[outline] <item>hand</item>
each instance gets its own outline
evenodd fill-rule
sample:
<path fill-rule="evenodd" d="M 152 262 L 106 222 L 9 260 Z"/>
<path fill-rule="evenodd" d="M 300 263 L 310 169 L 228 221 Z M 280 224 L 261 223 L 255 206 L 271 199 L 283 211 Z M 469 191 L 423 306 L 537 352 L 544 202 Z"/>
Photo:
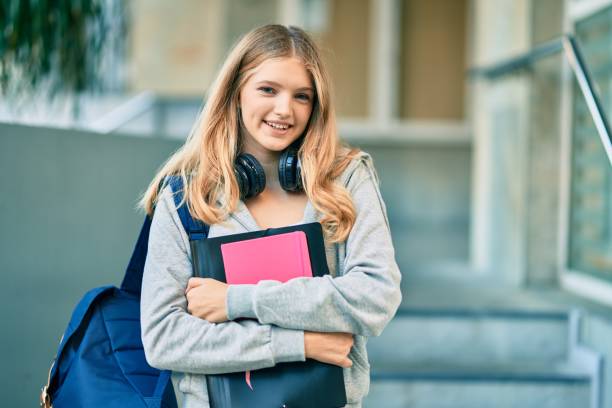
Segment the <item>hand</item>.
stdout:
<path fill-rule="evenodd" d="M 351 367 L 353 362 L 347 357 L 353 345 L 353 335 L 349 333 L 332 333 L 310 332 L 304 332 L 305 353 L 306 357 L 345 368 Z"/>
<path fill-rule="evenodd" d="M 187 300 L 187 310 L 192 315 L 206 320 L 212 323 L 221 323 L 228 320 L 226 306 L 226 298 L 228 285 L 222 282 L 213 279 L 205 278 L 190 278 L 185 292 Z"/>

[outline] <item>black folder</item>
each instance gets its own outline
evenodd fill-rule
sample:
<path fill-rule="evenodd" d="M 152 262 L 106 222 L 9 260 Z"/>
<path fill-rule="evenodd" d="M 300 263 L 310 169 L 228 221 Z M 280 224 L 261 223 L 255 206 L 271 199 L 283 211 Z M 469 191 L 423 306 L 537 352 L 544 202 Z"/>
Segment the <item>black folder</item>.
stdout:
<path fill-rule="evenodd" d="M 212 278 L 226 283 L 224 265 L 221 250 L 221 245 L 227 243 L 240 241 L 274 235 L 297 231 L 303 231 L 306 235 L 313 276 L 322 276 L 329 273 L 325 252 L 324 242 L 321 224 L 317 222 L 302 224 L 285 227 L 262 230 L 191 241 L 191 248 L 194 272 L 194 276 L 201 277 Z"/>
<path fill-rule="evenodd" d="M 304 362 L 296 362 L 280 363 L 273 367 L 251 371 L 252 389 L 247 385 L 244 372 L 212 375 L 207 375 L 207 386 L 211 408 L 289 407 L 294 408 L 338 408 L 346 405 L 346 395 L 342 368 L 337 366 L 309 359 Z M 194 276 L 214 279 L 226 282 L 225 272 L 221 250 L 221 244 L 297 231 L 303 231 L 306 235 L 313 276 L 322 276 L 329 273 L 326 257 L 321 223 L 310 223 L 217 237 L 191 241 Z"/>

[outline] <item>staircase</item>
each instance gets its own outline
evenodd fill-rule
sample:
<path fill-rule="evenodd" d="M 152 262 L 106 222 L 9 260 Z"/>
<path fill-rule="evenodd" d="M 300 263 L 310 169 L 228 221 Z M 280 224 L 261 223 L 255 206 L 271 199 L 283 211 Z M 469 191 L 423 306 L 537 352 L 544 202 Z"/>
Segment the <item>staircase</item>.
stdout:
<path fill-rule="evenodd" d="M 540 301 L 536 294 L 487 288 L 462 289 L 450 286 L 445 288 L 416 287 L 404 292 L 404 301 L 396 316 L 380 337 L 369 339 L 368 348 L 372 370 L 370 392 L 364 403 L 364 407 L 413 408 L 511 407 L 530 408 L 600 408 L 599 387 L 601 364 L 601 356 L 580 346 L 576 334 L 580 320 L 579 313 Z"/>

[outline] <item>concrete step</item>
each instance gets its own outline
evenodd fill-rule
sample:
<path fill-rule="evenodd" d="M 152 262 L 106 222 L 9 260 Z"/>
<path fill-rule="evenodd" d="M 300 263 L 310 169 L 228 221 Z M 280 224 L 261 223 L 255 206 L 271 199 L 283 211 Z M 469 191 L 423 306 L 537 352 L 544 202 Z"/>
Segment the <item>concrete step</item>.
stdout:
<path fill-rule="evenodd" d="M 578 368 L 565 364 L 528 363 L 522 364 L 471 365 L 450 364 L 444 365 L 382 365 L 373 363 L 370 392 L 364 401 L 364 408 L 476 408 L 485 407 L 508 408 L 578 408 L 589 407 L 591 395 L 591 385 L 590 376 Z"/>
<path fill-rule="evenodd" d="M 506 362 L 540 362 L 553 363 L 567 360 L 568 355 L 569 321 L 568 313 L 554 310 L 533 311 L 529 310 L 431 309 L 420 309 L 413 307 L 399 310 L 395 317 L 384 330 L 381 336 L 368 340 L 368 352 L 370 361 L 374 364 L 385 366 L 395 365 L 468 364 L 500 364 Z"/>

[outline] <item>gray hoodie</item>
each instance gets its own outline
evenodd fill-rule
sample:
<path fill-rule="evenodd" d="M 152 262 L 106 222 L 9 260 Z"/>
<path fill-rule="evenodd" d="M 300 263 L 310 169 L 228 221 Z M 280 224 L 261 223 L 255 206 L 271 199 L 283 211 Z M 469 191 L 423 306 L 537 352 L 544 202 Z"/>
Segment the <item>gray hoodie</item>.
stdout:
<path fill-rule="evenodd" d="M 294 279 L 288 282 L 263 281 L 256 285 L 231 285 L 226 298 L 229 322 L 214 324 L 188 314 L 184 290 L 192 273 L 191 256 L 188 238 L 182 226 L 169 187 L 163 191 L 152 221 L 147 258 L 144 271 L 141 302 L 142 339 L 147 360 L 151 366 L 173 371 L 172 378 L 178 398 L 186 408 L 209 407 L 205 375 L 267 368 L 281 362 L 305 361 L 304 331 L 354 333 L 354 345 L 349 355 L 354 365 L 343 370 L 348 406 L 359 407 L 364 396 L 368 393 L 370 368 L 366 348 L 367 337 L 379 335 L 395 313 L 401 300 L 400 285 L 401 275 L 395 260 L 385 205 L 379 192 L 379 181 L 368 153 L 360 153 L 348 166 L 338 180 L 351 193 L 357 212 L 356 221 L 346 241 L 341 243 L 326 243 L 326 254 L 331 276 Z M 260 230 L 244 203 L 240 201 L 237 210 L 223 222 L 210 226 L 209 237 Z M 321 215 L 309 200 L 301 223 L 320 221 Z M 238 317 L 251 318 L 232 321 Z"/>

